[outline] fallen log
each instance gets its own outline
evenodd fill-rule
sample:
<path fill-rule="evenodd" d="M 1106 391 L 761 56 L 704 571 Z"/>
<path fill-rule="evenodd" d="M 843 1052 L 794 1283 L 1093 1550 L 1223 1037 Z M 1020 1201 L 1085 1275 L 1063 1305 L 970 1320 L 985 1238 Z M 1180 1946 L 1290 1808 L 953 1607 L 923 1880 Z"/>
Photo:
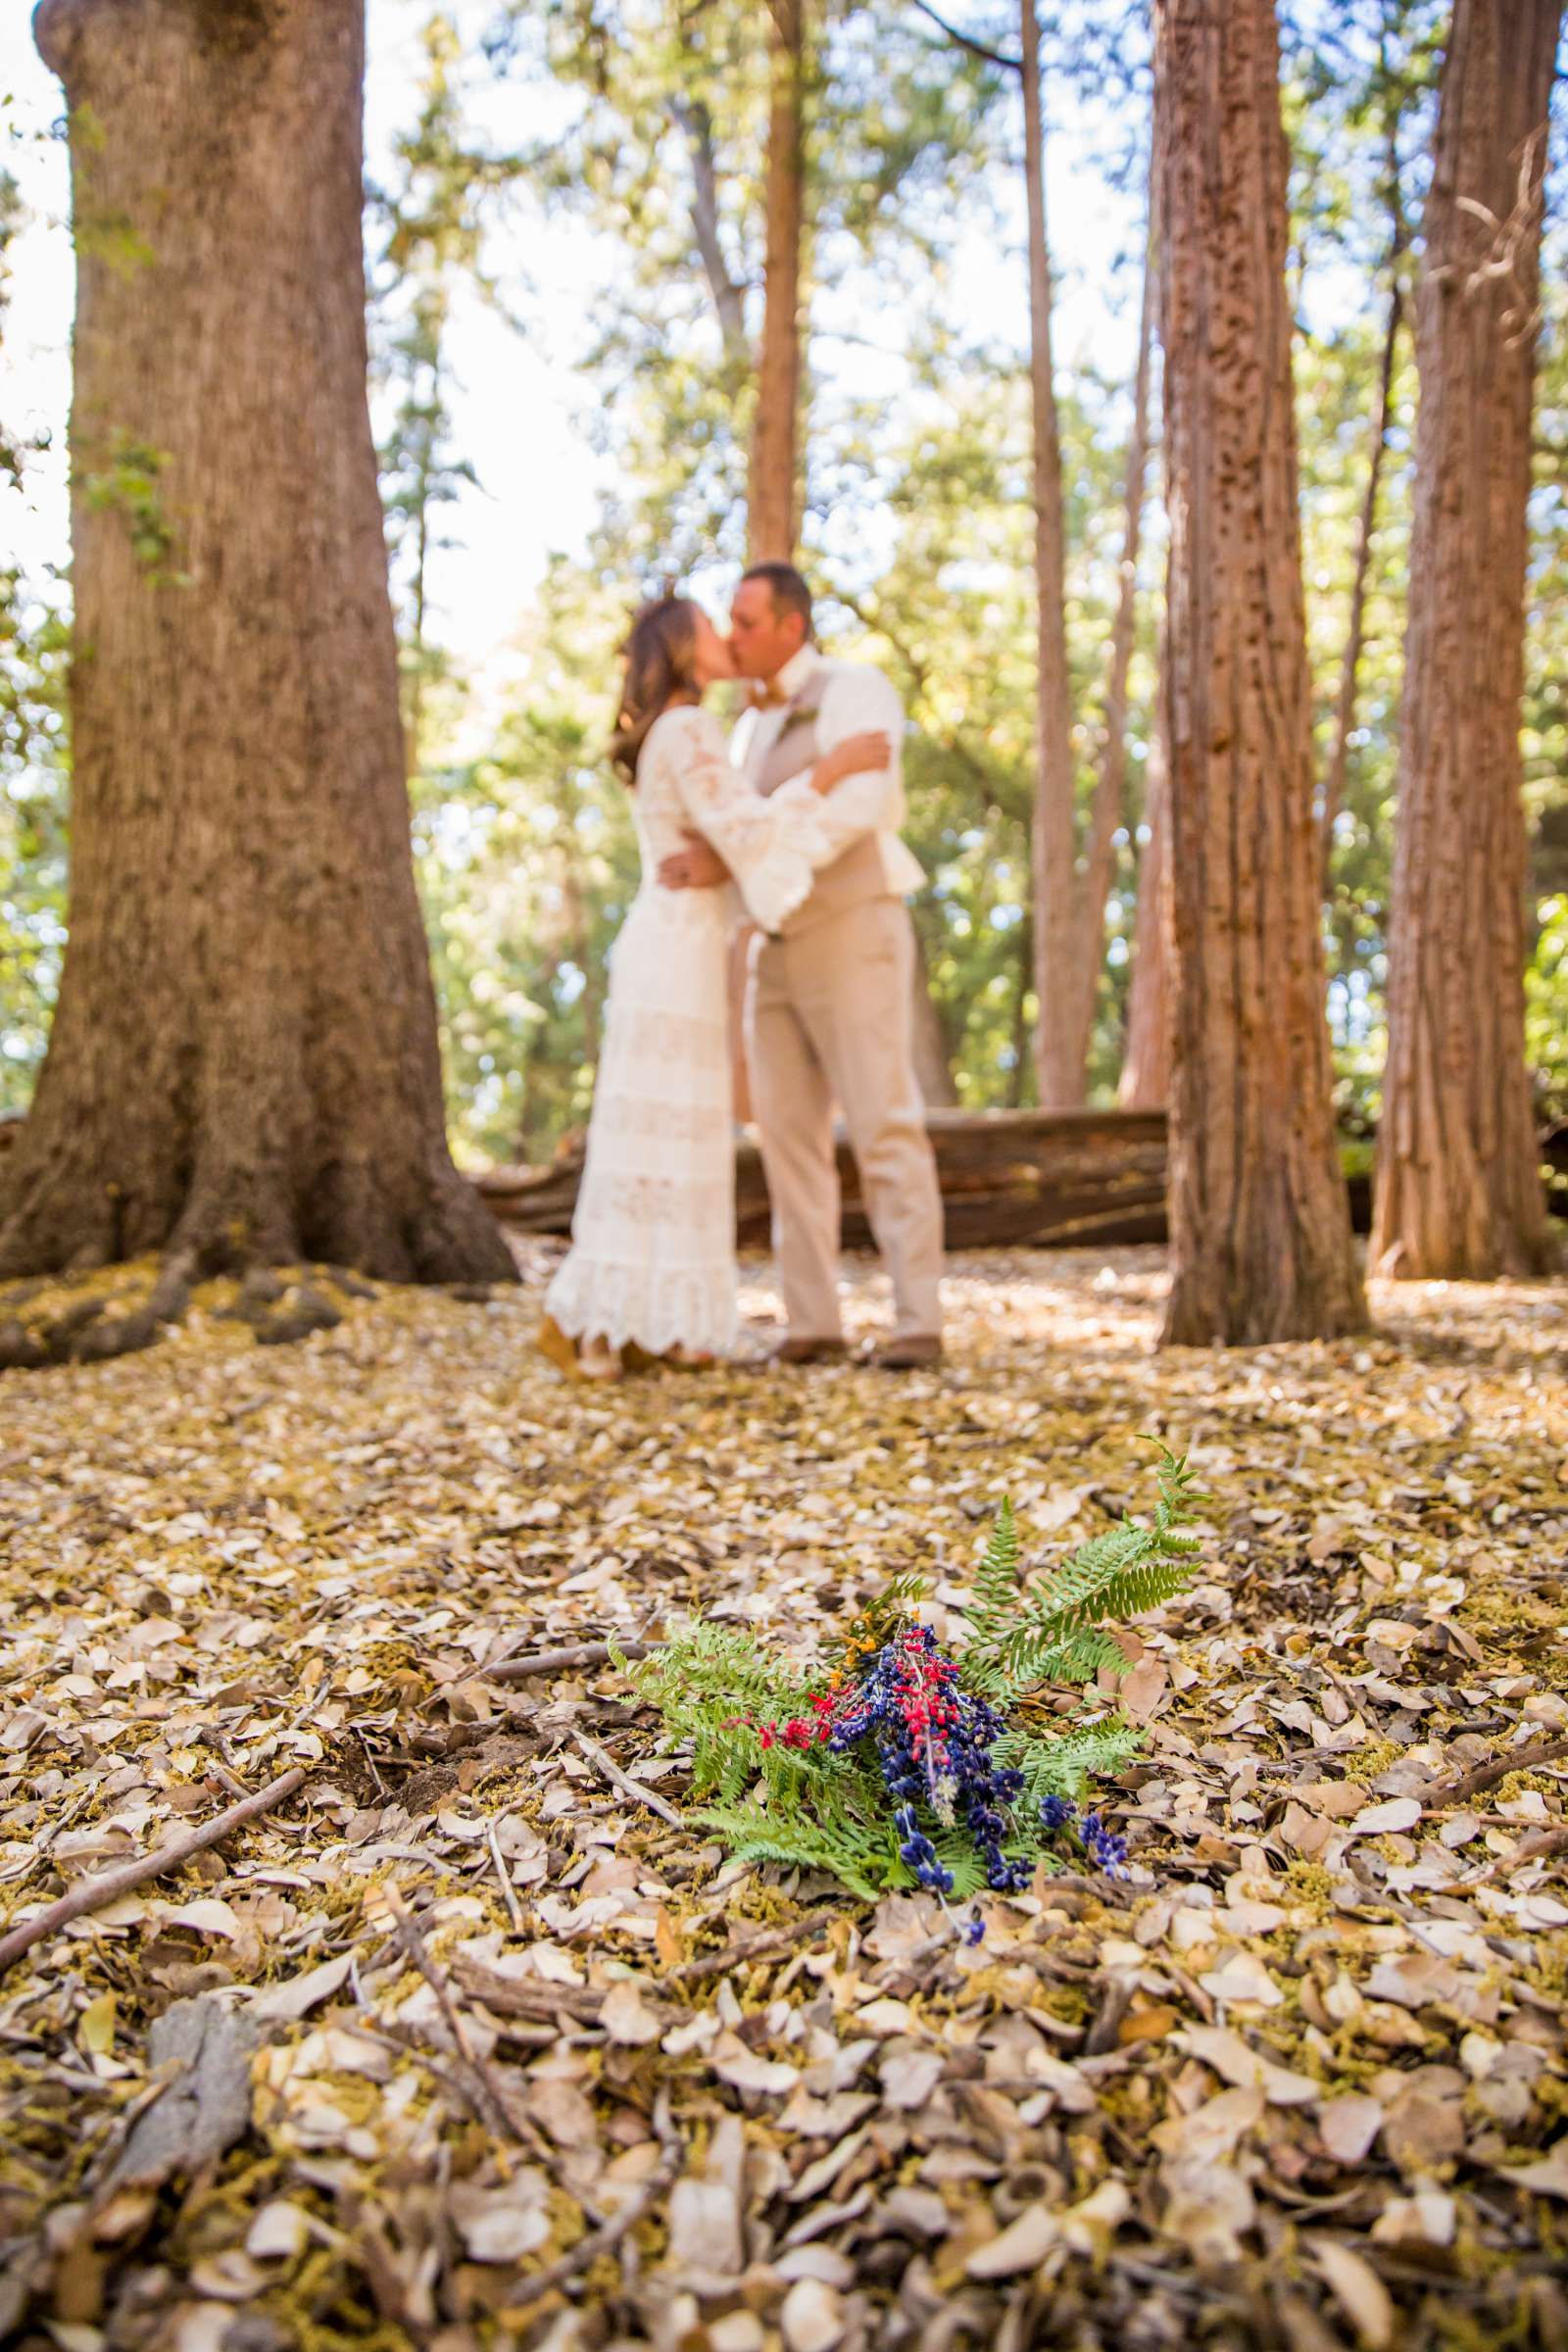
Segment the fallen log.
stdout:
<path fill-rule="evenodd" d="M 932 1109 L 926 1113 L 944 1201 L 946 1245 L 953 1250 L 1014 1246 L 1104 1248 L 1165 1242 L 1166 1121 L 1164 1112 L 1106 1108 L 1063 1112 Z M 476 1177 L 477 1188 L 503 1225 L 522 1235 L 567 1237 L 585 1156 L 577 1139 L 547 1167 L 496 1167 Z M 757 1136 L 750 1128 L 736 1138 L 737 1241 L 743 1247 L 766 1247 L 770 1237 L 770 1207 Z M 872 1241 L 855 1159 L 841 1126 L 836 1151 L 843 1198 L 842 1242 L 847 1249 L 865 1249 Z M 1568 1218 L 1568 1128 L 1561 1125 L 1542 1137 L 1551 1213 Z M 1363 1165 L 1352 1165 L 1346 1174 L 1352 1225 L 1362 1235 L 1371 1228 L 1371 1181 Z M 1350 1146 L 1346 1156 L 1365 1161 L 1365 1142 Z"/>
<path fill-rule="evenodd" d="M 936 1110 L 927 1113 L 943 1194 L 948 1247 L 961 1249 L 1021 1243 L 1104 1246 L 1164 1239 L 1165 1121 L 1163 1113 L 1096 1110 L 1065 1113 Z M 533 1236 L 566 1236 L 584 1164 L 580 1142 L 544 1168 L 497 1168 L 477 1178 L 478 1190 L 507 1228 Z M 770 1209 L 760 1150 L 753 1131 L 736 1140 L 737 1238 L 742 1247 L 767 1245 Z M 845 1247 L 865 1248 L 872 1242 L 856 1164 L 842 1130 L 837 1141 Z"/>

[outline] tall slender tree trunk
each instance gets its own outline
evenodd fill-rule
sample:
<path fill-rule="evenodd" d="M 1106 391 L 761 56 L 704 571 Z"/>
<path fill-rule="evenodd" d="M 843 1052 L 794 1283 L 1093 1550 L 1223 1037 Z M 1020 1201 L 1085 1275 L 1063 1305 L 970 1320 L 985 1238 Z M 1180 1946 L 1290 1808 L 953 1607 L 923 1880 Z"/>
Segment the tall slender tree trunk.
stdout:
<path fill-rule="evenodd" d="M 434 1002 L 413 875 L 393 623 L 369 421 L 361 226 L 364 0 L 42 0 L 36 35 L 70 101 L 79 280 L 72 433 L 74 569 L 74 824 L 69 945 L 47 1062 L 6 1184 L 0 1274 L 84 1267 L 167 1247 L 180 1274 L 252 1261 L 341 1260 L 390 1278 L 510 1278 L 512 1263 L 492 1219 L 452 1166 L 444 1135 Z"/>
<path fill-rule="evenodd" d="M 1170 753 L 1173 1009 L 1170 1168 L 1172 1285 L 1163 1337 L 1168 1343 L 1238 1344 L 1331 1335 L 1360 1328 L 1366 1319 L 1333 1132 L 1291 370 L 1291 318 L 1285 281 L 1287 155 L 1280 115 L 1274 0 L 1156 0 L 1154 19 L 1166 464 L 1171 532 L 1165 691 Z"/>
<path fill-rule="evenodd" d="M 1519 742 L 1531 439 L 1546 123 L 1561 12 L 1558 0 L 1456 0 L 1444 77 L 1432 181 L 1423 216 L 1425 257 L 1415 309 L 1420 394 L 1396 837 L 1389 952 L 1389 1035 L 1371 1249 L 1380 1271 L 1407 1277 L 1486 1278 L 1541 1267 L 1548 1250 L 1523 1029 L 1525 831 Z"/>
<path fill-rule="evenodd" d="M 1036 1013 L 1035 1055 L 1040 1103 L 1047 1108 L 1073 1108 L 1083 1098 L 1082 1054 L 1075 1056 L 1077 922 L 1075 800 L 1065 612 L 1065 547 L 1059 432 L 1052 350 L 1052 287 L 1047 227 L 1039 27 L 1035 0 L 1021 0 L 1020 19 L 1026 182 L 1034 476 L 1037 652 L 1036 787 L 1032 833 Z"/>
<path fill-rule="evenodd" d="M 1141 546 L 1148 455 L 1148 420 L 1155 284 L 1152 221 L 1142 298 L 1132 426 L 1127 455 L 1124 490 L 1124 532 L 1117 600 L 1108 657 L 1105 710 L 1090 822 L 1076 958 L 1076 1000 L 1071 1047 L 1083 1094 L 1099 983 L 1103 964 L 1105 913 L 1115 859 L 1114 835 L 1123 815 L 1126 788 L 1126 723 L 1129 674 L 1137 610 L 1137 576 Z"/>
<path fill-rule="evenodd" d="M 1150 750 L 1145 800 L 1145 820 L 1150 832 L 1139 866 L 1126 1040 L 1118 1092 L 1118 1105 L 1128 1109 L 1155 1109 L 1168 1104 L 1171 1073 L 1170 1004 L 1170 935 L 1172 916 L 1168 848 L 1169 830 L 1168 760 L 1163 714 L 1157 720 Z"/>
<path fill-rule="evenodd" d="M 750 463 L 749 524 L 752 561 L 794 561 L 799 523 L 799 419 L 802 382 L 801 320 L 802 255 L 805 223 L 806 0 L 767 0 L 769 105 L 765 188 L 765 285 L 763 320 L 758 368 L 758 396 Z"/>
<path fill-rule="evenodd" d="M 912 924 L 914 951 L 911 973 L 914 1067 L 922 1102 L 927 1109 L 956 1106 L 957 1099 L 948 1042 L 939 1010 L 931 992 L 929 963 L 920 926 Z"/>
<path fill-rule="evenodd" d="M 1387 454 L 1393 388 L 1404 307 L 1399 272 L 1409 236 L 1401 198 L 1397 137 L 1400 114 L 1397 98 L 1388 94 L 1386 129 L 1388 191 L 1391 219 L 1389 261 L 1389 302 L 1378 383 L 1371 419 L 1368 477 L 1357 528 L 1348 619 L 1336 707 L 1334 738 L 1325 777 L 1321 825 L 1324 896 L 1330 895 L 1336 820 L 1345 805 L 1350 741 L 1356 722 L 1361 659 L 1364 650 L 1366 598 L 1383 467 Z M 1380 47 L 1380 60 L 1388 88 L 1386 60 Z"/>
<path fill-rule="evenodd" d="M 1369 471 L 1356 535 L 1349 612 L 1337 699 L 1333 744 L 1325 775 L 1321 824 L 1324 895 L 1330 887 L 1336 821 L 1345 804 L 1350 741 L 1356 725 L 1360 669 L 1365 641 L 1365 610 L 1382 472 L 1387 451 L 1392 390 L 1402 313 L 1402 295 L 1396 276 L 1391 289 L 1377 394 L 1371 420 Z"/>

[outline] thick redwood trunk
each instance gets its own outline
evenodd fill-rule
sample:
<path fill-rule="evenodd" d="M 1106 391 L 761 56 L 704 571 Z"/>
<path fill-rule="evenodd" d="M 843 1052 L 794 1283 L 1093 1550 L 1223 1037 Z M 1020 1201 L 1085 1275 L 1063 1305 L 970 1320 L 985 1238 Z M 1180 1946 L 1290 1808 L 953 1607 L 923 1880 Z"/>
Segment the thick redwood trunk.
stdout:
<path fill-rule="evenodd" d="M 364 0 L 43 0 L 36 34 L 71 102 L 79 277 L 72 431 L 75 612 L 74 837 L 69 947 L 48 1058 L 5 1192 L 0 1275 L 84 1266 L 166 1247 L 192 1269 L 312 1256 L 397 1278 L 507 1278 L 513 1269 L 497 1230 L 450 1164 L 443 1128 L 434 1005 L 412 868 L 393 628 L 368 404 L 360 214 Z M 114 241 L 82 230 L 114 220 Z"/>
<path fill-rule="evenodd" d="M 1559 0 L 1456 0 L 1445 74 L 1415 318 L 1420 396 L 1395 869 L 1390 931 L 1389 1036 L 1372 1247 L 1380 1270 L 1400 1276 L 1484 1278 L 1541 1267 L 1547 1244 L 1524 1046 L 1523 902 L 1526 855 L 1519 742 L 1531 430 L 1546 124 L 1560 17 Z"/>
<path fill-rule="evenodd" d="M 1052 349 L 1052 287 L 1046 216 L 1039 29 L 1035 0 L 1021 0 L 1020 17 L 1027 205 L 1034 477 L 1037 635 L 1036 787 L 1032 830 L 1037 1088 L 1042 1108 L 1074 1108 L 1083 1098 L 1083 1056 L 1075 1052 L 1079 931 L 1075 880 L 1076 830 L 1065 612 L 1065 543 L 1059 436 Z"/>
<path fill-rule="evenodd" d="M 1174 1062 L 1171 1106 L 1172 1288 L 1163 1338 L 1180 1344 L 1248 1343 L 1330 1335 L 1360 1328 L 1366 1319 L 1333 1139 L 1291 372 L 1291 320 L 1285 282 L 1287 159 L 1278 99 L 1278 39 L 1272 0 L 1155 0 L 1155 99 L 1159 137 L 1166 469 L 1171 530 L 1165 693 L 1170 765 Z"/>
<path fill-rule="evenodd" d="M 765 282 L 763 322 L 758 365 L 758 395 L 750 462 L 749 531 L 752 561 L 794 561 L 799 523 L 799 425 L 802 368 L 800 316 L 805 205 L 806 0 L 766 0 L 770 89 L 765 185 Z"/>

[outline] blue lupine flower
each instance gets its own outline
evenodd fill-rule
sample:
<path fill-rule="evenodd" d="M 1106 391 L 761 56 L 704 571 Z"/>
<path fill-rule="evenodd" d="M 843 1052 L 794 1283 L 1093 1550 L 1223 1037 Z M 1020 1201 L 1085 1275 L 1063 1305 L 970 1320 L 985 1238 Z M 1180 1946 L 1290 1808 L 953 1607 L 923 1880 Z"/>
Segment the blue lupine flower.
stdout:
<path fill-rule="evenodd" d="M 1127 1844 L 1126 1838 L 1109 1833 L 1096 1813 L 1091 1812 L 1083 1817 L 1081 1833 L 1086 1855 L 1092 1865 L 1103 1871 L 1106 1876 L 1113 1878 L 1126 1876 Z"/>
<path fill-rule="evenodd" d="M 946 1827 L 962 1822 L 992 1890 L 1013 1892 L 1029 1884 L 1034 1867 L 1028 1857 L 1009 1857 L 1003 1848 L 1013 1829 L 1009 1811 L 1024 1788 L 1024 1774 L 994 1760 L 1006 1726 L 981 1696 L 964 1689 L 927 1627 L 906 1623 L 864 1664 L 855 1688 L 843 1690 L 833 1710 L 825 1743 L 830 1753 L 844 1753 L 867 1739 L 873 1740 L 881 1778 L 895 1808 L 901 1858 L 920 1885 L 940 1893 L 951 1892 L 955 1878 L 918 1823 L 921 1809 Z M 1039 1817 L 1046 1831 L 1073 1830 L 1093 1865 L 1119 1876 L 1125 1861 L 1125 1840 L 1112 1836 L 1093 1814 L 1080 1821 L 1075 1805 L 1054 1794 L 1042 1800 Z M 976 1940 L 983 1928 L 972 1923 L 962 1931 L 967 1940 Z"/>

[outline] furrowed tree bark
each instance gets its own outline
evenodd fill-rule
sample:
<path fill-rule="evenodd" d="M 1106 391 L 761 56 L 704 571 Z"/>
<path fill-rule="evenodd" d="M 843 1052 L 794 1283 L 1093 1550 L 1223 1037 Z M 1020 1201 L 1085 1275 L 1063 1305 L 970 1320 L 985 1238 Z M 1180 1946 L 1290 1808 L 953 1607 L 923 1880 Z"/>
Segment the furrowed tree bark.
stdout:
<path fill-rule="evenodd" d="M 1379 1140 L 1372 1250 L 1379 1271 L 1399 1276 L 1484 1279 L 1542 1268 L 1548 1247 L 1524 1045 L 1523 916 L 1526 842 L 1519 742 L 1535 357 L 1547 115 L 1561 13 L 1557 0 L 1456 0 L 1445 72 L 1414 323 L 1420 395 L 1395 865 L 1389 944 L 1389 1045 Z"/>
<path fill-rule="evenodd" d="M 47 1062 L 6 1183 L 0 1275 L 86 1267 L 158 1249 L 191 1271 L 310 1256 L 399 1279 L 512 1279 L 512 1263 L 493 1221 L 452 1166 L 444 1135 L 434 1002 L 413 874 L 394 634 L 367 395 L 361 218 L 364 0 L 42 0 L 35 34 L 71 104 L 78 281 L 72 430 L 74 590 L 73 849 L 69 945 Z"/>
<path fill-rule="evenodd" d="M 1075 880 L 1076 826 L 1065 612 L 1065 548 L 1059 434 L 1052 351 L 1052 288 L 1046 215 L 1039 26 L 1035 0 L 1021 0 L 1020 19 L 1026 177 L 1034 475 L 1037 647 L 1036 788 L 1032 829 L 1032 870 L 1034 909 L 1035 1056 L 1039 1102 L 1045 1109 L 1073 1108 L 1083 1100 L 1083 1058 L 1075 1054 L 1076 956 L 1079 941 Z"/>
<path fill-rule="evenodd" d="M 1245 1344 L 1339 1334 L 1363 1327 L 1365 1312 L 1333 1136 L 1291 369 L 1291 319 L 1285 279 L 1287 155 L 1280 114 L 1274 0 L 1157 0 L 1154 15 L 1167 497 L 1171 523 L 1165 696 L 1170 773 L 1173 990 L 1171 1138 L 1172 1287 L 1162 1338 L 1169 1344 Z"/>
<path fill-rule="evenodd" d="M 1104 961 L 1105 913 L 1115 859 L 1114 835 L 1122 818 L 1125 797 L 1127 694 L 1137 608 L 1137 575 L 1141 545 L 1148 454 L 1148 416 L 1152 355 L 1154 285 L 1152 222 L 1151 224 L 1142 299 L 1132 425 L 1127 456 L 1124 492 L 1124 533 L 1117 601 L 1109 649 L 1104 718 L 1090 823 L 1079 930 L 1072 1051 L 1080 1075 L 1080 1100 L 1087 1089 L 1087 1065 L 1100 979 Z"/>
<path fill-rule="evenodd" d="M 794 561 L 799 514 L 799 419 L 802 370 L 800 311 L 805 207 L 806 0 L 767 0 L 769 106 L 765 182 L 765 285 L 763 320 L 758 368 L 758 395 L 750 462 L 749 531 L 752 561 Z"/>

